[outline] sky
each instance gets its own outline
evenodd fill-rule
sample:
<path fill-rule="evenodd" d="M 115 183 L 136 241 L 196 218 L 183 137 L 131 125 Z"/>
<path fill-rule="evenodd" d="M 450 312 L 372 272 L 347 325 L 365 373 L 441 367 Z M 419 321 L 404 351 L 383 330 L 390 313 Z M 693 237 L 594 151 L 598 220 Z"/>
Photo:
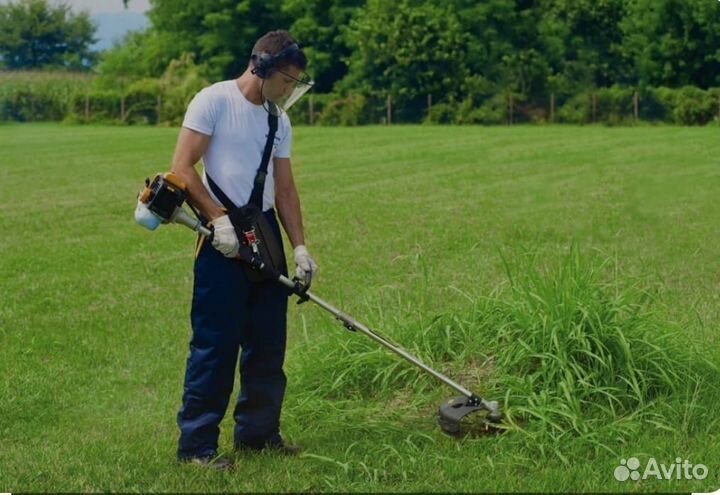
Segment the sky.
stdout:
<path fill-rule="evenodd" d="M 91 14 L 128 12 L 145 13 L 150 7 L 149 0 L 129 0 L 127 10 L 125 10 L 122 0 L 50 0 L 50 3 L 56 4 L 63 3 L 68 4 L 75 12 L 84 9 L 89 10 Z"/>
<path fill-rule="evenodd" d="M 129 30 L 138 30 L 149 26 L 149 21 L 145 14 L 150 8 L 149 0 L 129 0 L 127 10 L 124 6 L 123 0 L 49 0 L 50 5 L 65 4 L 71 7 L 72 11 L 77 12 L 84 10 L 89 10 L 92 19 L 98 27 L 96 34 L 97 41 L 91 48 L 95 50 L 104 50 L 110 48 L 113 42 L 121 39 Z M 0 0 L 0 5 L 9 3 L 13 0 Z"/>
<path fill-rule="evenodd" d="M 149 0 L 129 0 L 126 10 L 122 0 L 48 0 L 52 4 L 67 4 L 75 13 L 84 10 L 89 10 L 92 19 L 98 27 L 96 34 L 97 42 L 91 47 L 95 50 L 104 50 L 110 48 L 113 42 L 121 39 L 128 31 L 141 29 L 148 26 L 149 22 L 145 14 L 150 8 Z M 0 3 L 6 3 L 10 0 L 0 0 Z"/>

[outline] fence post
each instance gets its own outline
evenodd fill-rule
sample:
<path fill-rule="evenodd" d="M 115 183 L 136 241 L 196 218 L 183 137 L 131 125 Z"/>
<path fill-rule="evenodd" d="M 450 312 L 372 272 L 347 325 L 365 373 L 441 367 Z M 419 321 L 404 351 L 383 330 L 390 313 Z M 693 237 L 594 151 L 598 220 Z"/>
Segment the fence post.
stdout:
<path fill-rule="evenodd" d="M 638 93 L 639 92 L 635 91 L 633 97 L 633 111 L 634 119 L 635 123 L 637 123 L 639 119 L 639 98 Z"/>
<path fill-rule="evenodd" d="M 387 110 L 386 121 L 387 125 L 390 125 L 392 120 L 392 98 L 390 94 L 388 94 L 387 99 Z"/>
<path fill-rule="evenodd" d="M 597 119 L 597 96 L 594 92 L 592 95 L 592 122 L 595 123 Z"/>
<path fill-rule="evenodd" d="M 513 125 L 514 102 L 514 101 L 512 92 L 511 94 L 510 92 L 509 99 L 509 125 Z"/>
<path fill-rule="evenodd" d="M 428 116 L 429 118 L 430 114 L 432 106 L 432 96 L 433 95 L 429 94 L 427 96 L 427 108 Z"/>
<path fill-rule="evenodd" d="M 314 106 L 313 95 L 312 92 L 309 96 L 309 125 L 313 126 L 314 116 Z"/>
<path fill-rule="evenodd" d="M 551 93 L 550 98 L 550 123 L 554 122 L 555 108 L 555 103 L 556 105 L 555 98 L 555 93 Z"/>

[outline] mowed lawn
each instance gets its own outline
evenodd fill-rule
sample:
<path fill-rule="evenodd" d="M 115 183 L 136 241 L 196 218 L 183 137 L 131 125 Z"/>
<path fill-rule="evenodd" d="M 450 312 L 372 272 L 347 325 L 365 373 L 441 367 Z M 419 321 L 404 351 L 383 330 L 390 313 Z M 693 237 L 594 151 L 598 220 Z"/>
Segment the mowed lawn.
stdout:
<path fill-rule="evenodd" d="M 194 235 L 180 226 L 165 226 L 152 233 L 133 223 L 136 196 L 146 177 L 169 169 L 178 129 L 171 128 L 35 125 L 0 125 L 0 491 L 244 492 L 255 491 L 474 491 L 711 491 L 720 487 L 720 443 L 718 439 L 720 393 L 675 398 L 679 404 L 697 402 L 705 409 L 697 423 L 669 432 L 644 422 L 629 440 L 607 439 L 614 452 L 575 445 L 563 459 L 526 450 L 518 432 L 460 440 L 445 436 L 435 424 L 435 411 L 441 400 L 457 394 L 438 382 L 417 393 L 417 387 L 398 385 L 362 395 L 335 387 L 330 395 L 312 390 L 326 368 L 314 368 L 312 356 L 365 337 L 349 333 L 317 306 L 290 304 L 289 383 L 282 426 L 285 437 L 306 447 L 302 457 L 288 459 L 266 454 L 237 457 L 237 470 L 223 474 L 175 464 L 176 424 L 188 347 Z M 410 348 L 412 332 L 439 315 L 466 315 L 477 301 L 506 281 L 501 255 L 521 247 L 535 251 L 541 261 L 553 262 L 575 241 L 580 253 L 614 259 L 616 270 L 629 280 L 640 279 L 655 291 L 657 317 L 677 325 L 684 340 L 709 360 L 720 363 L 720 143 L 718 128 L 636 127 L 453 127 L 397 126 L 352 128 L 295 128 L 293 163 L 304 212 L 308 247 L 321 267 L 313 292 Z M 649 456 L 669 465 L 678 457 L 709 467 L 705 481 L 616 481 L 612 473 L 623 457 Z M 449 363 L 443 369 L 461 375 L 467 387 L 483 391 L 482 379 Z M 232 419 L 229 414 L 222 428 L 221 448 L 230 454 Z M 336 369 L 357 366 L 349 353 Z M 367 361 L 362 366 L 380 365 L 388 361 Z"/>

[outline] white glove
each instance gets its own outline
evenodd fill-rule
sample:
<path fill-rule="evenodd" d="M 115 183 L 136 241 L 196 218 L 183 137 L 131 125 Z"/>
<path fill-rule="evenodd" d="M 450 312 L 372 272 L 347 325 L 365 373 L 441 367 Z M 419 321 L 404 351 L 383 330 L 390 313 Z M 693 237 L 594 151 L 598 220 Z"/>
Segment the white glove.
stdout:
<path fill-rule="evenodd" d="M 309 253 L 307 249 L 304 245 L 299 245 L 294 248 L 294 255 L 296 266 L 296 276 L 306 288 L 309 288 L 313 277 L 318 271 L 318 266 Z"/>
<path fill-rule="evenodd" d="M 237 237 L 235 229 L 227 215 L 224 215 L 217 218 L 209 223 L 213 228 L 213 232 L 212 245 L 225 256 L 230 258 L 234 258 L 237 256 L 239 249 L 239 241 Z"/>

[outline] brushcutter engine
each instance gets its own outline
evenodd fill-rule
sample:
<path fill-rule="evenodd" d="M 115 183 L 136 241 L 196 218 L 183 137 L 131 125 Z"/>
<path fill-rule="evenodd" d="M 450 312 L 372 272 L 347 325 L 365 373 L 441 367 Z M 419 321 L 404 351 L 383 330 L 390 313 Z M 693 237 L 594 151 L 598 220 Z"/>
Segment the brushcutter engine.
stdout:
<path fill-rule="evenodd" d="M 175 174 L 171 173 L 160 174 L 159 172 L 152 180 L 146 178 L 146 187 L 139 196 L 139 200 L 148 210 L 161 219 L 163 223 L 168 223 L 174 214 L 176 209 L 182 207 L 187 197 L 186 190 L 186 186 Z"/>
<path fill-rule="evenodd" d="M 171 172 L 156 174 L 152 180 L 146 179 L 146 188 L 140 193 L 135 213 L 135 221 L 150 230 L 154 230 L 162 223 L 179 223 L 197 231 L 202 227 L 197 211 L 188 203 L 194 214 L 193 218 L 183 207 L 187 197 L 187 186 L 179 177 Z"/>

